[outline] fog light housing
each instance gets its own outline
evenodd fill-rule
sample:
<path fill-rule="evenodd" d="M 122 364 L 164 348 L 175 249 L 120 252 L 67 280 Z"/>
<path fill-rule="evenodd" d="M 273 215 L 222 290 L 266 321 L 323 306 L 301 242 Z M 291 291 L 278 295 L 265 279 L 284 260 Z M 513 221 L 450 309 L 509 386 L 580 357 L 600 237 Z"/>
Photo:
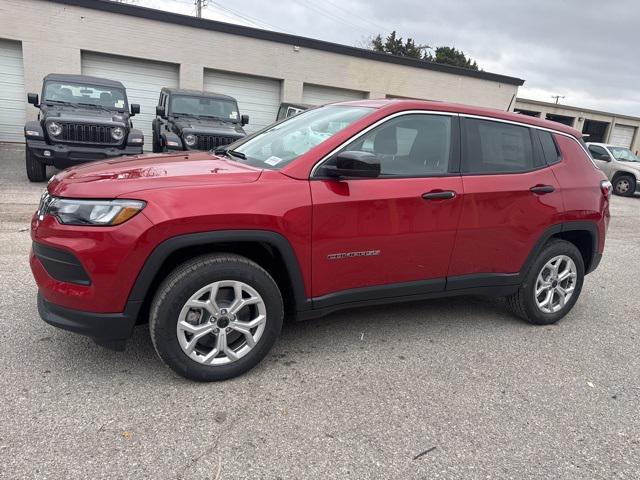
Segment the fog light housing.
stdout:
<path fill-rule="evenodd" d="M 48 150 L 44 150 L 43 152 L 43 156 L 46 157 L 50 157 L 52 156 L 52 152 Z"/>

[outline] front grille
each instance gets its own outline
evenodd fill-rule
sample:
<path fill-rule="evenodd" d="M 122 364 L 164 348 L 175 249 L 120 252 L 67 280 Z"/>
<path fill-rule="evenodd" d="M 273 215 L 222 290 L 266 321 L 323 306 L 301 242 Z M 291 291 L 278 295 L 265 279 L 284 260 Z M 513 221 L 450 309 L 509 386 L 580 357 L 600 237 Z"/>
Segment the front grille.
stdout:
<path fill-rule="evenodd" d="M 211 135 L 197 135 L 197 150 L 203 150 L 208 151 L 232 143 L 239 139 L 236 137 L 223 137 Z"/>
<path fill-rule="evenodd" d="M 117 145 L 121 142 L 112 138 L 111 133 L 112 127 L 92 124 L 82 124 L 62 123 L 62 133 L 58 138 L 64 142 L 82 143 L 103 144 Z"/>

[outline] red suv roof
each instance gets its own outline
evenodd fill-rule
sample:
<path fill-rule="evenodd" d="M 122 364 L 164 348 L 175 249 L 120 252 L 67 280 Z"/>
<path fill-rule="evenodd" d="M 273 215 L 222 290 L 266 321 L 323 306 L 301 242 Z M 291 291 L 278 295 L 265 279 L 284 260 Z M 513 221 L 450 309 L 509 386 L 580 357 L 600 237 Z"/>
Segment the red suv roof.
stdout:
<path fill-rule="evenodd" d="M 421 100 L 401 99 L 374 99 L 370 100 L 362 100 L 346 102 L 340 104 L 364 106 L 379 109 L 386 109 L 391 112 L 415 109 L 454 112 L 463 114 L 483 116 L 532 125 L 550 129 L 566 133 L 579 139 L 582 137 L 582 133 L 575 129 L 560 123 L 529 116 L 496 109 L 446 102 Z"/>

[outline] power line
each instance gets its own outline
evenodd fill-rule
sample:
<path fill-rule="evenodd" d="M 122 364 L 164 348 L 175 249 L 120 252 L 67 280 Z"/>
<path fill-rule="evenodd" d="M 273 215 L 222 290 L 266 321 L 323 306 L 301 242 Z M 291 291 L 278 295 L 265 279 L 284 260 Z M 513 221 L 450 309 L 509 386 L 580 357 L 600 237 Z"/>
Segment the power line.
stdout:
<path fill-rule="evenodd" d="M 358 29 L 368 34 L 372 34 L 373 32 L 363 27 L 343 18 L 325 10 L 315 4 L 312 3 L 308 0 L 302 0 L 303 3 L 309 7 L 309 8 L 331 20 L 343 23 L 344 24 Z"/>
<path fill-rule="evenodd" d="M 322 0 L 326 3 L 332 6 L 336 9 L 351 17 L 354 17 L 354 20 L 358 20 L 364 24 L 374 27 L 382 32 L 386 32 L 389 26 L 383 26 L 375 22 L 371 19 L 362 18 L 359 16 L 360 14 L 339 5 L 330 0 Z"/>
<path fill-rule="evenodd" d="M 274 30 L 279 31 L 287 31 L 279 27 L 275 26 L 251 16 L 239 12 L 228 7 L 224 6 L 219 3 L 215 3 L 214 6 L 235 16 L 239 18 L 249 22 L 261 28 L 265 28 Z"/>

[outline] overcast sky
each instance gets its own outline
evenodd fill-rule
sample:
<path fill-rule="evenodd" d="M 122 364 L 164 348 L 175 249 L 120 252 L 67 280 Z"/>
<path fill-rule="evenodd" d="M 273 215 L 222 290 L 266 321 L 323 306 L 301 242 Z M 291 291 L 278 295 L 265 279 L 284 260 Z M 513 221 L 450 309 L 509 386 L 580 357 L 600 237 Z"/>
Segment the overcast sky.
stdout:
<path fill-rule="evenodd" d="M 394 29 L 404 37 L 412 37 L 418 43 L 433 46 L 455 46 L 477 61 L 482 70 L 524 78 L 527 82 L 518 90 L 521 97 L 550 101 L 552 95 L 564 95 L 560 103 L 640 116 L 640 0 L 478 0 L 209 0 L 203 16 L 209 18 L 265 28 L 334 42 L 360 46 L 364 40 L 378 33 L 386 34 Z M 136 4 L 188 14 L 194 14 L 193 0 L 135 0 Z"/>

